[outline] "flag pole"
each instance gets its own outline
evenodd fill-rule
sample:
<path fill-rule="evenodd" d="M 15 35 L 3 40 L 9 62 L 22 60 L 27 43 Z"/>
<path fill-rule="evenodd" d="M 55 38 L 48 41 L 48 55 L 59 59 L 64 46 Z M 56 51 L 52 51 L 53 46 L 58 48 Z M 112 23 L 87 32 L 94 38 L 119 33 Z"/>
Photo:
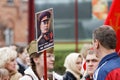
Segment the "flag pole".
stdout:
<path fill-rule="evenodd" d="M 75 51 L 78 52 L 78 0 L 75 0 Z"/>
<path fill-rule="evenodd" d="M 47 63 L 46 54 L 46 50 L 44 50 L 44 80 L 47 80 Z"/>
<path fill-rule="evenodd" d="M 31 42 L 34 38 L 34 0 L 29 0 L 28 9 L 29 7 L 29 12 L 28 23 L 29 21 L 28 26 L 28 33 L 29 31 L 28 38 L 28 42 Z"/>

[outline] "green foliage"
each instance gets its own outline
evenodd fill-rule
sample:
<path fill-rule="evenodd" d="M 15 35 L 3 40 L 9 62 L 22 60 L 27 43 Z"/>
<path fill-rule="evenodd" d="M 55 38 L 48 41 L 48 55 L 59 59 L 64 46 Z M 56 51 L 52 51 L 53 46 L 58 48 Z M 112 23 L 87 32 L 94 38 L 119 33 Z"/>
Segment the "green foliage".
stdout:
<path fill-rule="evenodd" d="M 64 74 L 65 71 L 64 64 L 65 57 L 69 54 L 73 52 L 75 52 L 75 44 L 55 44 L 55 50 L 54 48 L 55 52 L 55 63 L 54 67 L 55 65 L 54 69 L 57 73 L 62 74 Z M 81 45 L 78 46 L 80 47 L 79 50 L 81 47 Z"/>
<path fill-rule="evenodd" d="M 73 50 L 58 50 L 54 52 L 56 53 L 55 56 L 56 56 L 55 59 L 55 71 L 59 73 L 59 74 L 63 74 L 65 70 L 64 65 L 64 61 L 66 56 L 71 52 L 73 52 Z"/>

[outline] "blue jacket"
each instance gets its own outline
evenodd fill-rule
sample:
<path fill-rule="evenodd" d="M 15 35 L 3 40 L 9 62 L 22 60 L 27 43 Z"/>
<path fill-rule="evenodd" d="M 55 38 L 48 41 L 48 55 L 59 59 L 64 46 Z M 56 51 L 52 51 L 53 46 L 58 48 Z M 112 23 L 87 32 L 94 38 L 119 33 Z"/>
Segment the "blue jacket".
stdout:
<path fill-rule="evenodd" d="M 119 55 L 115 52 L 113 53 L 108 55 L 103 58 L 100 62 L 97 69 L 94 74 L 93 78 L 95 79 L 93 80 L 120 80 L 120 59 Z"/>

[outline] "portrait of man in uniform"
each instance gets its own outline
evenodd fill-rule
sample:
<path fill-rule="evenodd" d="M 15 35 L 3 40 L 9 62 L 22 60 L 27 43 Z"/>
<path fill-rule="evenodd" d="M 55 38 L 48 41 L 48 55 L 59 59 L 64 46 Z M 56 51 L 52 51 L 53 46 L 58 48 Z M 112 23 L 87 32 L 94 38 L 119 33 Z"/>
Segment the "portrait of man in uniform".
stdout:
<path fill-rule="evenodd" d="M 37 19 L 36 23 L 37 21 L 36 26 L 37 24 L 36 29 L 36 38 L 37 36 L 36 40 L 37 38 L 38 47 L 38 51 L 41 51 L 51 47 L 54 45 L 53 32 L 53 9 L 51 9 L 53 8 L 49 9 L 36 13 L 36 19 Z"/>

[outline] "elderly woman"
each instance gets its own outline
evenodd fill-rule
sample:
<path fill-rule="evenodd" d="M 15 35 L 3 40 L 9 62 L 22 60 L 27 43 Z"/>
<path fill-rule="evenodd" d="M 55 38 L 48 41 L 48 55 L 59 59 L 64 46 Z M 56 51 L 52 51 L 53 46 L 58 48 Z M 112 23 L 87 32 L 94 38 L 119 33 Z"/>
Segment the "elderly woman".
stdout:
<path fill-rule="evenodd" d="M 83 60 L 81 55 L 78 53 L 70 53 L 66 58 L 64 64 L 64 65 L 66 69 L 66 71 L 64 75 L 63 76 L 63 80 L 80 80 L 81 76 L 82 76 L 80 72 L 81 70 L 82 64 L 82 60 Z"/>
<path fill-rule="evenodd" d="M 9 47 L 2 47 L 4 48 L 0 48 L 0 62 L 1 60 L 0 64 L 0 68 L 4 68 L 8 70 L 10 74 L 10 80 L 17 80 L 21 77 L 23 76 L 19 73 L 18 73 L 17 69 L 17 65 L 16 61 L 17 53 L 16 51 Z"/>

